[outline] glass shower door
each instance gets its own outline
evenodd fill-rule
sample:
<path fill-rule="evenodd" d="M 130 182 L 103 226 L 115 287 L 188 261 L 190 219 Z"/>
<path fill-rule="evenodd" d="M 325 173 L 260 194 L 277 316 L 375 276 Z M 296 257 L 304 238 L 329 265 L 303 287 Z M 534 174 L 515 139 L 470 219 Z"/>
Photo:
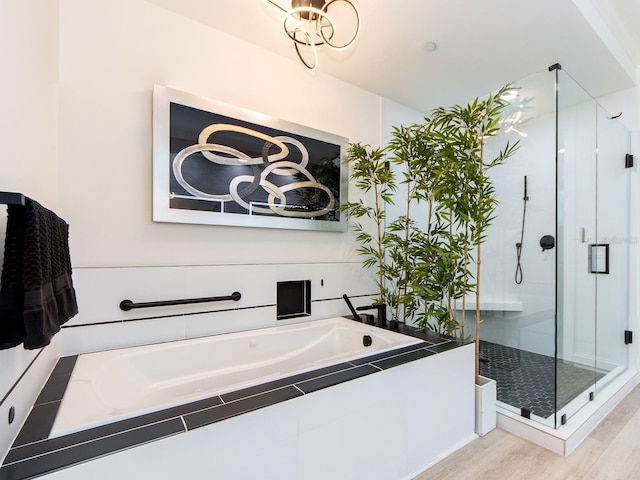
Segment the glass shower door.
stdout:
<path fill-rule="evenodd" d="M 597 353 L 596 369 L 597 383 L 596 394 L 614 378 L 628 367 L 627 350 L 624 340 L 624 332 L 628 327 L 628 311 L 629 255 L 630 233 L 629 229 L 631 169 L 625 167 L 625 155 L 629 146 L 629 132 L 615 119 L 600 106 L 597 113 L 598 151 L 597 189 L 598 193 L 597 214 L 598 224 L 597 247 L 591 247 L 600 255 L 595 259 L 599 273 L 595 275 L 597 292 L 596 299 L 597 325 L 596 349 Z"/>
<path fill-rule="evenodd" d="M 597 104 L 593 98 L 562 70 L 556 70 L 557 118 L 557 260 L 556 331 L 556 357 L 555 428 L 561 426 L 592 398 L 596 377 L 596 273 L 590 273 L 589 258 L 597 241 L 597 164 L 596 160 L 597 140 Z"/>
<path fill-rule="evenodd" d="M 505 112 L 502 134 L 495 142 L 499 144 L 519 142 L 519 149 L 507 162 L 491 171 L 499 202 L 483 250 L 482 276 L 483 280 L 482 298 L 490 307 L 482 311 L 481 374 L 497 381 L 499 407 L 549 427 L 554 428 L 556 386 L 555 363 L 556 264 L 558 248 L 541 248 L 540 241 L 544 237 L 556 238 L 556 116 L 554 79 L 547 70 L 517 81 L 510 108 Z"/>

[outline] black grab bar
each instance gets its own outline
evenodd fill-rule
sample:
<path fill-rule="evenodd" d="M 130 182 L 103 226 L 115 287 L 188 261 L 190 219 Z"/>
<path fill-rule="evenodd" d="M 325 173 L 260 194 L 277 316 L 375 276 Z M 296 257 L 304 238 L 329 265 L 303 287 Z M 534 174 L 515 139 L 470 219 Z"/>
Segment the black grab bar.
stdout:
<path fill-rule="evenodd" d="M 187 299 L 147 302 L 135 303 L 130 300 L 125 300 L 121 301 L 119 306 L 121 310 L 128 311 L 133 309 L 166 306 L 181 305 L 199 303 L 225 301 L 231 300 L 238 301 L 241 299 L 241 293 L 237 292 L 233 292 L 231 295 L 227 296 L 210 297 Z"/>

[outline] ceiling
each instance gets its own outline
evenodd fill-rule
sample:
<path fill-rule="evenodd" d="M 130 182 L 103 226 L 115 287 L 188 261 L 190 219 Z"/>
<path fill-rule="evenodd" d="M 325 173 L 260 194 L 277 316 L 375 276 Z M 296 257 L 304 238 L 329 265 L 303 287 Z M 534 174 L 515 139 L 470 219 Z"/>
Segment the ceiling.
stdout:
<path fill-rule="evenodd" d="M 514 81 L 544 70 L 556 62 L 593 96 L 597 97 L 633 87 L 640 68 L 640 0 L 355 0 L 360 11 L 362 27 L 356 46 L 345 52 L 335 52 L 320 48 L 319 72 L 325 73 L 420 111 L 427 111 L 436 106 L 465 102 Z M 282 30 L 280 16 L 260 0 L 147 0 L 153 3 L 284 56 L 296 59 L 294 48 Z M 289 0 L 273 0 L 284 8 L 290 7 Z M 424 45 L 435 41 L 437 48 L 427 52 Z"/>

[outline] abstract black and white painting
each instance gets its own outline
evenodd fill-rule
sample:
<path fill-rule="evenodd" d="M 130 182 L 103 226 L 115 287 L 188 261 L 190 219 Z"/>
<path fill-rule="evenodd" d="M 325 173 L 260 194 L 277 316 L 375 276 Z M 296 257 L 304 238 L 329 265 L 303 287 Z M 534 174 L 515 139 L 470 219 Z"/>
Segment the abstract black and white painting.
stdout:
<path fill-rule="evenodd" d="M 346 231 L 346 220 L 338 207 L 346 202 L 347 180 L 346 166 L 343 162 L 349 141 L 345 138 L 161 86 L 154 86 L 154 184 L 153 221 L 276 228 Z"/>

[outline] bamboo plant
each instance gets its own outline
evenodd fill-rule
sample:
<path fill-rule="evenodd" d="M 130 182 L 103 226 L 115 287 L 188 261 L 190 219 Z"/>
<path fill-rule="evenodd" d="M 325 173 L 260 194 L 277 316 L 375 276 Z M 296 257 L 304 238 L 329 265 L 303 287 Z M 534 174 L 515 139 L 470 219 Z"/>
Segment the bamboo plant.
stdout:
<path fill-rule="evenodd" d="M 388 167 L 384 148 L 373 149 L 368 146 L 357 143 L 351 143 L 349 148 L 347 161 L 351 168 L 350 178 L 355 181 L 356 187 L 365 194 L 373 194 L 373 205 L 368 204 L 361 198 L 356 202 L 350 202 L 341 206 L 341 210 L 346 212 L 349 218 L 353 220 L 352 224 L 356 233 L 356 239 L 359 244 L 357 251 L 364 257 L 363 265 L 368 268 L 374 268 L 376 273 L 376 283 L 379 290 L 378 302 L 388 302 L 389 296 L 385 281 L 388 269 L 385 259 L 385 249 L 388 242 L 388 236 L 385 232 L 385 204 L 393 204 L 393 195 L 396 191 L 395 177 L 392 171 Z M 360 220 L 368 219 L 374 222 L 373 235 Z"/>
<path fill-rule="evenodd" d="M 469 270 L 472 249 L 475 254 L 475 337 L 476 359 L 476 383 L 478 383 L 479 371 L 480 327 L 482 322 L 480 313 L 481 271 L 481 248 L 486 238 L 486 231 L 491 224 L 497 203 L 494 186 L 488 172 L 492 168 L 501 164 L 517 150 L 518 143 L 511 144 L 507 141 L 494 158 L 485 158 L 486 139 L 497 135 L 500 130 L 501 115 L 509 103 L 506 99 L 512 92 L 513 88 L 508 85 L 498 91 L 495 95 L 491 94 L 484 100 L 476 100 L 465 106 L 456 105 L 449 108 L 439 108 L 434 110 L 432 118 L 437 130 L 442 133 L 441 140 L 450 145 L 451 160 L 458 164 L 461 174 L 461 180 L 458 184 L 458 202 L 452 207 L 457 215 L 456 222 L 458 226 L 464 229 L 464 240 L 463 271 L 466 279 L 473 275 Z M 463 304 L 462 315 L 462 325 L 464 325 L 464 313 L 465 309 Z M 467 292 L 462 295 L 463 300 Z"/>
<path fill-rule="evenodd" d="M 502 163 L 516 151 L 517 144 L 506 143 L 494 157 L 486 158 L 486 140 L 500 132 L 500 120 L 513 88 L 508 85 L 483 100 L 477 99 L 467 105 L 436 109 L 421 123 L 393 128 L 391 140 L 386 148 L 374 149 L 358 144 L 350 144 L 348 161 L 351 167 L 351 177 L 362 192 L 373 196 L 373 206 L 361 200 L 342 206 L 352 220 L 364 266 L 375 268 L 380 301 L 387 303 L 391 310 L 391 319 L 414 323 L 423 328 L 466 339 L 465 318 L 467 294 L 475 293 L 476 384 L 479 376 L 481 257 L 481 247 L 493 218 L 497 201 L 489 170 Z M 393 204 L 397 190 L 396 179 L 387 162 L 387 157 L 403 172 L 399 182 L 405 203 L 402 215 L 386 224 L 385 204 Z M 365 218 L 373 220 L 373 233 L 360 221 Z M 460 318 L 456 314 L 458 301 L 462 302 Z"/>

